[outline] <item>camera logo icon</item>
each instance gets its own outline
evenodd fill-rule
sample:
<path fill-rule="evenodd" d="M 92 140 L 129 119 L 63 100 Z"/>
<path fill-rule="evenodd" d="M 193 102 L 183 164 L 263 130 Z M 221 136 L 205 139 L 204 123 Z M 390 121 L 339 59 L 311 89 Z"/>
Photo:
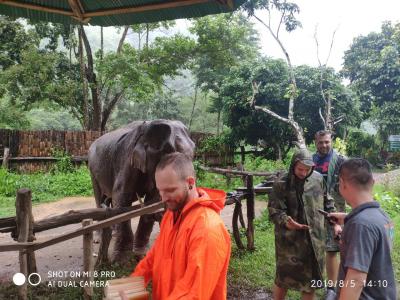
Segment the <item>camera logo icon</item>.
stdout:
<path fill-rule="evenodd" d="M 35 286 L 39 285 L 41 281 L 41 276 L 37 273 L 33 273 L 29 274 L 28 278 L 22 273 L 15 273 L 13 277 L 13 283 L 18 286 L 19 286 L 23 285 L 26 281 L 27 280 L 30 285 Z"/>

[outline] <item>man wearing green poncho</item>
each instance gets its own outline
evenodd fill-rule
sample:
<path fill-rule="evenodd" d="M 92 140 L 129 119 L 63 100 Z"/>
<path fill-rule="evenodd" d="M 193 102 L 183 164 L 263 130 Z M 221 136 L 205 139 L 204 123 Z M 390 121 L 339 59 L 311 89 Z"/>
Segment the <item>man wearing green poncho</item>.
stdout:
<path fill-rule="evenodd" d="M 275 226 L 276 273 L 274 291 L 274 299 L 284 299 L 289 288 L 302 292 L 302 299 L 315 299 L 315 289 L 323 287 L 323 272 L 325 261 L 325 237 L 326 231 L 324 217 L 319 213 L 318 209 L 330 212 L 334 211 L 334 204 L 332 198 L 324 194 L 323 177 L 318 173 L 313 171 L 314 164 L 310 153 L 305 149 L 300 149 L 293 156 L 289 171 L 275 182 L 268 202 L 269 215 Z M 337 234 L 341 229 L 339 225 L 335 225 L 334 229 Z"/>

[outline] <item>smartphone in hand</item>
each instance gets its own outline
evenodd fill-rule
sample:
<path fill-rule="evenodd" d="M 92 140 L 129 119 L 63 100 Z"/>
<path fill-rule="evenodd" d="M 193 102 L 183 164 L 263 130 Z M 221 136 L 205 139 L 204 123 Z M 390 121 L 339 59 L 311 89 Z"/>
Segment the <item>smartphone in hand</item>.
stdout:
<path fill-rule="evenodd" d="M 319 214 L 320 213 L 332 224 L 338 223 L 338 219 L 337 218 L 332 216 L 328 216 L 329 214 L 329 213 L 323 210 L 319 209 L 318 210 Z"/>

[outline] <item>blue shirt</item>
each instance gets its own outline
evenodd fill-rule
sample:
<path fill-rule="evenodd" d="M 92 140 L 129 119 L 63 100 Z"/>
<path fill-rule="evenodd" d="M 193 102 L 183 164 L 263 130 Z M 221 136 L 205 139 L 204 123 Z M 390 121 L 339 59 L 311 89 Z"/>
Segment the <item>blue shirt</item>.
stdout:
<path fill-rule="evenodd" d="M 326 156 L 320 156 L 319 153 L 317 153 L 313 154 L 313 161 L 315 165 L 314 170 L 323 175 L 325 175 L 324 178 L 328 173 L 330 160 L 331 160 L 333 152 L 332 148 Z"/>
<path fill-rule="evenodd" d="M 396 300 L 396 286 L 391 257 L 391 251 L 394 233 L 394 227 L 392 222 L 377 202 L 373 201 L 358 206 L 347 215 L 340 243 L 340 255 L 341 261 L 339 269 L 338 286 L 344 282 L 348 268 L 351 268 L 368 274 L 367 275 L 361 295 L 359 299 L 364 300 L 374 300 L 379 299 L 392 300 Z M 355 284 L 350 282 L 348 286 Z M 339 296 L 340 290 L 337 291 Z"/>

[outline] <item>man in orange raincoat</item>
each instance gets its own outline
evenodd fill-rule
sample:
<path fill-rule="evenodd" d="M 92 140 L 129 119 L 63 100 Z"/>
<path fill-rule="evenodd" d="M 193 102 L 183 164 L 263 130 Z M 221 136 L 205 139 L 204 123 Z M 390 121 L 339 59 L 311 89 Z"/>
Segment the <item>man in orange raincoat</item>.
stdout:
<path fill-rule="evenodd" d="M 192 162 L 185 154 L 175 152 L 167 155 L 161 159 L 156 169 L 155 180 L 162 201 L 166 204 L 167 210 L 163 217 L 160 228 L 160 233 L 154 244 L 144 258 L 139 263 L 131 276 L 144 276 L 145 284 L 152 280 L 153 284 L 152 289 L 153 299 L 158 300 L 187 299 L 210 299 L 214 300 L 225 299 L 227 293 L 226 280 L 231 248 L 230 237 L 219 214 L 220 210 L 224 207 L 226 195 L 223 191 L 200 188 L 196 188 L 195 174 Z"/>

